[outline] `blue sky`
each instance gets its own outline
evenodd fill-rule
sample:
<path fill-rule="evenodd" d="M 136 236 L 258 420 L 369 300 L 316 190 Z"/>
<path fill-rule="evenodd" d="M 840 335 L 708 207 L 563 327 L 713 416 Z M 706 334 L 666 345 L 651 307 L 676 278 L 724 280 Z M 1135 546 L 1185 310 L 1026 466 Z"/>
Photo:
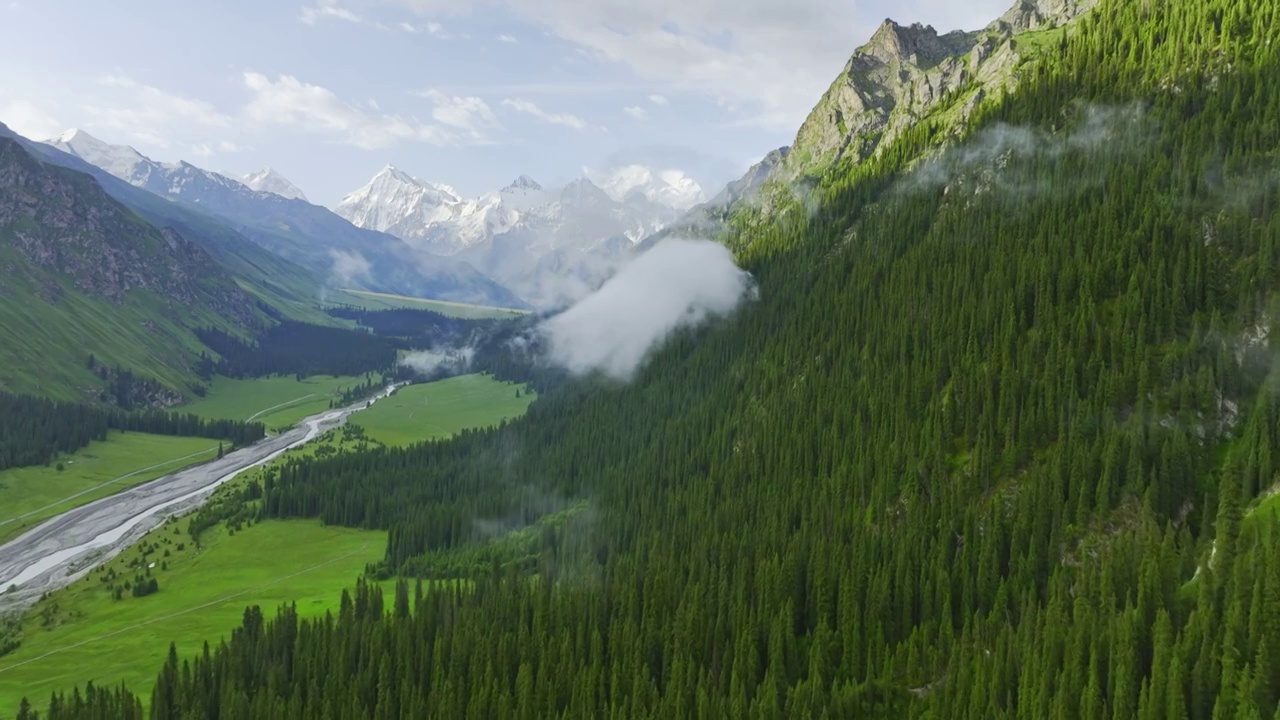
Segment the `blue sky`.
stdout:
<path fill-rule="evenodd" d="M 799 124 L 850 55 L 884 18 L 931 23 L 940 30 L 981 27 L 1004 11 L 1013 0 L 864 0 L 543 0 L 225 0 L 213 4 L 180 0 L 0 0 L 0 121 L 37 140 L 77 126 L 107 142 L 127 144 L 160 161 L 185 160 L 234 175 L 271 165 L 300 186 L 313 201 L 331 206 L 387 163 L 471 195 L 499 188 L 522 173 L 550 185 L 617 164 L 637 162 L 682 170 L 707 185 L 725 182 L 775 147 L 790 143 Z"/>

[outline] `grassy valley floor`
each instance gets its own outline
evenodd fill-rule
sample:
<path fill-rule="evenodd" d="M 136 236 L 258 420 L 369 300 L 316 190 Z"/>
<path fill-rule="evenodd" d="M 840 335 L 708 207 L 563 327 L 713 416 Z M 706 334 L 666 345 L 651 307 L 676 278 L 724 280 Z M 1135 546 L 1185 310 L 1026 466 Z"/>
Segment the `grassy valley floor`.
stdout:
<path fill-rule="evenodd" d="M 313 521 L 270 521 L 247 525 L 234 533 L 222 524 L 204 532 L 198 549 L 188 533 L 188 520 L 180 518 L 160 528 L 87 577 L 39 602 L 22 620 L 20 648 L 0 658 L 0 714 L 16 708 L 24 695 L 41 703 L 54 691 L 66 691 L 89 680 L 101 686 L 124 682 L 147 697 L 171 640 L 183 656 L 199 651 L 203 641 L 214 645 L 239 623 L 247 606 L 259 605 L 269 618 L 281 604 L 296 602 L 301 615 L 319 614 L 337 607 L 342 589 L 352 587 L 368 565 L 384 558 L 387 533 L 325 526 Z M 464 429 L 488 426 L 523 414 L 535 397 L 516 385 L 481 375 L 469 375 L 406 388 L 351 418 L 354 428 L 333 431 L 285 456 L 344 451 L 368 444 L 402 445 L 449 436 Z M 209 398 L 213 413 L 255 412 L 254 406 L 278 400 L 308 386 L 289 379 L 265 384 L 274 395 L 253 394 L 254 380 L 225 386 Z M 132 587 L 140 577 L 145 582 L 154 577 L 159 589 L 155 594 L 133 598 Z M 244 474 L 218 491 L 232 493 L 263 474 L 262 469 Z M 115 588 L 121 588 L 122 599 L 115 599 Z"/>
<path fill-rule="evenodd" d="M 0 544 L 11 539 L 39 522 L 102 497 L 108 496 L 216 456 L 219 441 L 202 438 L 172 437 L 130 432 L 112 431 L 106 441 L 98 441 L 47 466 L 15 468 L 0 472 Z"/>
<path fill-rule="evenodd" d="M 368 410 L 352 417 L 351 423 L 363 427 L 368 437 L 390 446 L 401 446 L 424 440 L 450 437 L 463 429 L 495 426 L 503 420 L 522 416 L 536 396 L 515 384 L 497 381 L 489 376 L 474 374 L 403 388 L 391 397 L 381 400 Z"/>
<path fill-rule="evenodd" d="M 380 310 L 401 308 L 430 310 L 451 317 L 466 319 L 514 318 L 526 314 L 526 311 L 498 307 L 474 305 L 438 300 L 432 300 L 364 291 L 352 290 L 343 290 L 328 298 L 328 305 L 350 305 L 369 310 Z"/>
<path fill-rule="evenodd" d="M 364 383 L 363 377 L 345 377 L 317 376 L 298 381 L 292 376 L 284 376 L 249 379 L 233 379 L 219 376 L 214 378 L 205 397 L 183 406 L 179 410 L 212 419 L 250 420 L 264 423 L 268 429 L 291 427 L 304 418 L 327 409 L 331 400 L 338 399 L 342 390 Z"/>
<path fill-rule="evenodd" d="M 220 526 L 205 532 L 198 550 L 187 534 L 185 522 L 178 520 L 157 529 L 117 558 L 37 606 L 25 619 L 23 646 L 0 659 L 0 708 L 15 709 L 24 695 L 43 701 L 55 690 L 65 690 L 91 679 L 98 685 L 113 685 L 123 681 L 145 695 L 154 682 L 158 658 L 162 660 L 171 640 L 183 655 L 197 652 L 205 639 L 213 645 L 242 620 L 245 607 L 258 604 L 270 616 L 279 605 L 296 601 L 300 614 L 311 615 L 336 607 L 341 588 L 352 585 L 367 563 L 382 558 L 386 533 L 323 526 L 311 521 L 263 522 L 233 534 Z M 127 590 L 118 601 L 106 580 L 114 570 L 116 585 L 147 573 L 158 581 L 158 593 L 135 598 Z"/>

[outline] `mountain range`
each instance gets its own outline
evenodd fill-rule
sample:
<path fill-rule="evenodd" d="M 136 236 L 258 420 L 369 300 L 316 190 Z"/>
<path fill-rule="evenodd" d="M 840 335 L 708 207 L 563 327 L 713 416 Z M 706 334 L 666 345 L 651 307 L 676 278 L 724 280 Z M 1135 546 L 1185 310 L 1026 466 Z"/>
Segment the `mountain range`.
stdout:
<path fill-rule="evenodd" d="M 359 227 L 393 234 L 417 249 L 466 261 L 536 306 L 558 306 L 578 298 L 601 282 L 633 246 L 675 221 L 684 210 L 706 198 L 701 186 L 678 171 L 655 172 L 641 165 L 626 166 L 605 176 L 600 186 L 585 176 L 560 187 L 548 188 L 523 175 L 501 190 L 466 199 L 448 185 L 422 180 L 388 164 L 364 186 L 344 197 L 334 211 Z"/>
<path fill-rule="evenodd" d="M 154 195 L 197 209 L 229 223 L 253 242 L 318 274 L 329 283 L 392 293 L 512 307 L 564 305 L 599 285 L 639 242 L 673 223 L 688 209 L 707 199 L 702 186 L 678 170 L 656 170 L 640 164 L 626 164 L 598 177 L 599 184 L 585 176 L 560 187 L 546 188 L 525 175 L 498 191 L 467 199 L 449 185 L 421 180 L 389 164 L 330 211 L 310 203 L 296 184 L 270 168 L 238 179 L 184 162 L 159 163 L 127 146 L 106 143 L 75 128 L 45 143 Z"/>
<path fill-rule="evenodd" d="M 286 268 L 266 266 L 279 277 L 263 286 L 261 277 L 238 273 L 173 227 L 153 225 L 105 192 L 101 185 L 88 175 L 41 161 L 19 142 L 0 131 L 0 285 L 0 326 L 5 329 L 5 341 L 0 347 L 0 387 L 78 399 L 94 396 L 98 380 L 84 364 L 92 352 L 108 366 L 144 369 L 172 390 L 185 389 L 191 380 L 192 328 L 213 326 L 241 333 L 255 331 L 291 307 L 289 289 L 294 281 Z"/>
<path fill-rule="evenodd" d="M 358 228 L 327 209 L 302 200 L 296 186 L 273 172 L 260 173 L 247 179 L 264 190 L 255 189 L 245 182 L 183 162 L 159 163 L 126 146 L 108 144 L 80 130 L 71 130 L 45 144 L 90 164 L 135 187 L 217 218 L 259 245 L 314 272 L 327 283 L 390 293 L 481 304 L 521 307 L 525 304 L 516 296 L 464 262 L 416 250 L 392 235 Z"/>

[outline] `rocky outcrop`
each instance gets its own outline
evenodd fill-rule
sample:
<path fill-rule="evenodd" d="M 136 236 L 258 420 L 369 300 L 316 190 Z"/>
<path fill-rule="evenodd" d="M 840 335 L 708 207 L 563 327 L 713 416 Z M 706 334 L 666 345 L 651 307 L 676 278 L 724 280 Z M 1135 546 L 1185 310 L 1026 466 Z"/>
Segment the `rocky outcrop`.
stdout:
<path fill-rule="evenodd" d="M 988 29 L 1002 29 L 1013 34 L 1061 25 L 1071 21 L 1091 9 L 1098 0 L 1019 0 L 1013 7 L 991 25 Z"/>
<path fill-rule="evenodd" d="M 123 303 L 127 294 L 135 290 L 149 291 L 176 309 L 206 308 L 246 326 L 256 319 L 253 301 L 206 252 L 170 229 L 156 229 L 108 196 L 91 177 L 61 168 L 45 166 L 12 139 L 0 138 L 0 243 L 11 246 L 27 262 L 16 264 L 11 270 L 31 275 L 43 289 L 44 300 L 56 302 L 63 288 L 57 277 L 67 277 L 77 292 L 115 304 Z"/>
<path fill-rule="evenodd" d="M 1015 6 L 985 29 L 973 32 L 956 31 L 941 36 L 930 26 L 915 24 L 906 27 L 887 19 L 864 47 L 858 49 L 799 130 L 791 153 L 771 178 L 789 182 L 804 174 L 819 172 L 845 158 L 859 161 L 872 156 L 947 99 L 955 102 L 953 122 L 958 126 L 964 123 L 982 100 L 1016 86 L 1019 66 L 1024 58 L 1016 36 L 1026 32 L 1056 27 L 1075 19 L 1092 7 L 1097 0 L 1019 0 Z"/>

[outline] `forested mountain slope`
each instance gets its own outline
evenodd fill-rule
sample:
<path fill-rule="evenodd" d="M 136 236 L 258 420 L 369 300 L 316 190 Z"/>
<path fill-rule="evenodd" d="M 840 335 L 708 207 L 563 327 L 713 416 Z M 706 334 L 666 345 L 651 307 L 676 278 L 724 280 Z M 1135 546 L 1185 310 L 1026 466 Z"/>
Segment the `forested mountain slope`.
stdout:
<path fill-rule="evenodd" d="M 1275 718 L 1280 692 L 1280 531 L 1272 505 L 1250 505 L 1275 483 L 1280 410 L 1271 337 L 1276 316 L 1280 124 L 1280 4 L 1274 0 L 1100 1 L 1011 97 L 976 108 L 964 143 L 938 154 L 938 125 L 919 122 L 870 161 L 828 175 L 813 196 L 726 238 L 758 280 L 760 297 L 727 323 L 675 338 L 631 385 L 567 383 L 542 396 L 523 421 L 446 443 L 291 464 L 266 487 L 261 512 L 391 529 L 386 570 L 475 581 L 434 586 L 419 601 L 405 585 L 386 603 L 375 588 L 361 587 L 336 617 L 304 621 L 287 608 L 272 622 L 254 609 L 229 643 L 191 661 L 170 655 L 150 702 L 153 717 L 596 717 L 1227 718 Z M 499 552 L 459 573 L 457 555 L 493 547 L 494 528 L 534 528 L 532 561 L 506 562 Z M 143 712 L 126 691 L 55 699 L 50 718 Z"/>

